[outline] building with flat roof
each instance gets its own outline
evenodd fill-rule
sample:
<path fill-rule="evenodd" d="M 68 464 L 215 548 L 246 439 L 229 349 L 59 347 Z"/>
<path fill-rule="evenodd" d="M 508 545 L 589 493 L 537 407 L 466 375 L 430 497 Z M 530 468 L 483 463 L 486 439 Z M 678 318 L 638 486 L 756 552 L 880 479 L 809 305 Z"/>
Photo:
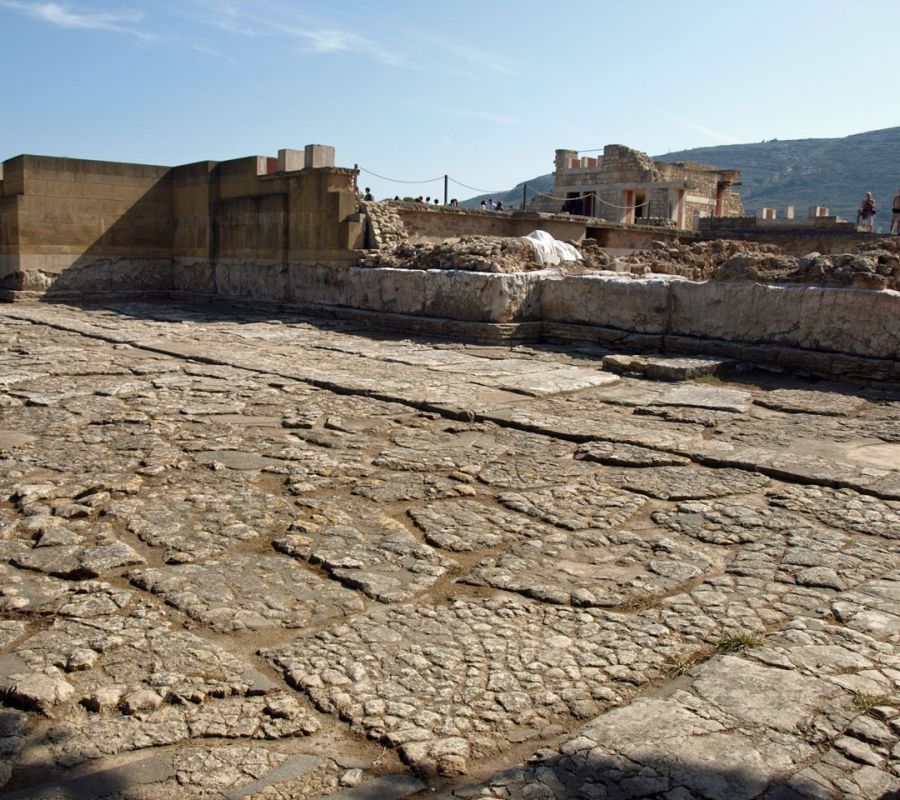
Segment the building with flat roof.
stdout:
<path fill-rule="evenodd" d="M 560 204 L 571 213 L 601 218 L 621 224 L 657 224 L 692 230 L 698 218 L 717 216 L 742 216 L 743 208 L 736 187 L 740 185 L 740 172 L 692 162 L 667 163 L 652 160 L 647 154 L 618 144 L 605 145 L 601 157 L 580 157 L 577 151 L 562 149 L 556 150 L 553 197 L 540 199 L 539 205 L 542 210 L 560 210 Z"/>

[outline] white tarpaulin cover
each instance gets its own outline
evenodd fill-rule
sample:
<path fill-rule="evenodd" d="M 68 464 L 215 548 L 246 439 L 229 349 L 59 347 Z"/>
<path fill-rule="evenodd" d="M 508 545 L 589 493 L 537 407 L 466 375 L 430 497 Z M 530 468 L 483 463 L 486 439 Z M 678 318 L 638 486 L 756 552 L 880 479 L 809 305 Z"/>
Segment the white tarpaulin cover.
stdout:
<path fill-rule="evenodd" d="M 545 231 L 537 230 L 521 238 L 529 241 L 532 245 L 536 259 L 541 265 L 554 266 L 566 261 L 574 261 L 581 260 L 581 255 L 575 247 L 555 239 L 552 235 Z"/>

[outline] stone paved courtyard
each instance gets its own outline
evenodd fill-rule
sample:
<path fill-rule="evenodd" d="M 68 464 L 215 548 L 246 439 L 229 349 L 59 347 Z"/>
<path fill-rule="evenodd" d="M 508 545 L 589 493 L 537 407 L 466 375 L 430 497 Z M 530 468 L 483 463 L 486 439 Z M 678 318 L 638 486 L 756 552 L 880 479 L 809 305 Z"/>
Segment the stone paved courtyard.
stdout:
<path fill-rule="evenodd" d="M 50 305 L 0 306 L 0 794 L 12 798 L 228 798 L 513 798 L 522 800 L 891 798 L 900 796 L 900 391 L 748 372 L 713 378 L 701 360 L 660 359 L 654 373 L 669 378 L 700 372 L 693 380 L 649 380 L 599 368 L 604 352 L 572 346 L 491 346 L 405 339 L 341 322 L 222 309 L 123 304 L 98 310 Z"/>

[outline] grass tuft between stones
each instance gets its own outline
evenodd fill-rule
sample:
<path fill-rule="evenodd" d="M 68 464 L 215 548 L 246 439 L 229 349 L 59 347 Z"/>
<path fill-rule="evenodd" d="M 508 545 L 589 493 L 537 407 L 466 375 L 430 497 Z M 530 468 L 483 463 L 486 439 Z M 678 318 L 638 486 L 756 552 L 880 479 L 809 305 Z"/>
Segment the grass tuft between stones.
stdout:
<path fill-rule="evenodd" d="M 704 645 L 671 658 L 667 663 L 663 673 L 669 678 L 674 678 L 685 674 L 697 665 L 707 661 L 715 655 L 734 654 L 761 646 L 766 642 L 762 636 L 752 633 L 726 634 L 714 644 Z"/>

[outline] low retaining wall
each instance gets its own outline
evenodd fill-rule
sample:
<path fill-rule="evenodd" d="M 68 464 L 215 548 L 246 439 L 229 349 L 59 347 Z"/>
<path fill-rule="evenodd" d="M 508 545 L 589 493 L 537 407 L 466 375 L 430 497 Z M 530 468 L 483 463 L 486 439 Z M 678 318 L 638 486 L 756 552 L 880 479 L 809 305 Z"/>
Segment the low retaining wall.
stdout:
<path fill-rule="evenodd" d="M 473 323 L 472 334 L 483 338 L 490 325 L 500 326 L 495 338 L 535 337 L 590 341 L 645 351 L 704 352 L 819 374 L 900 381 L 900 292 L 861 289 L 710 281 L 695 282 L 676 276 L 629 277 L 608 273 L 564 275 L 552 270 L 513 274 L 480 273 L 461 271 L 423 271 L 322 264 L 250 266 L 236 264 L 218 265 L 215 272 L 216 297 L 236 301 L 260 301 L 333 311 L 342 309 L 368 313 L 364 319 L 378 324 L 378 314 L 390 315 L 390 327 L 403 327 L 404 317 L 414 331 L 465 333 L 465 327 L 446 323 Z"/>
<path fill-rule="evenodd" d="M 656 275 L 637 278 L 609 273 L 565 275 L 553 270 L 511 274 L 362 267 L 343 264 L 303 264 L 177 261 L 166 271 L 156 261 L 130 265 L 128 280 L 112 280 L 104 286 L 102 277 L 117 266 L 112 262 L 97 263 L 85 270 L 85 280 L 80 287 L 73 272 L 64 290 L 48 293 L 48 298 L 85 299 L 129 290 L 138 293 L 287 306 L 416 331 L 501 340 L 521 338 L 589 341 L 629 350 L 715 354 L 817 374 L 900 381 L 900 292 L 798 285 L 768 285 L 746 282 L 692 281 L 676 276 Z"/>

